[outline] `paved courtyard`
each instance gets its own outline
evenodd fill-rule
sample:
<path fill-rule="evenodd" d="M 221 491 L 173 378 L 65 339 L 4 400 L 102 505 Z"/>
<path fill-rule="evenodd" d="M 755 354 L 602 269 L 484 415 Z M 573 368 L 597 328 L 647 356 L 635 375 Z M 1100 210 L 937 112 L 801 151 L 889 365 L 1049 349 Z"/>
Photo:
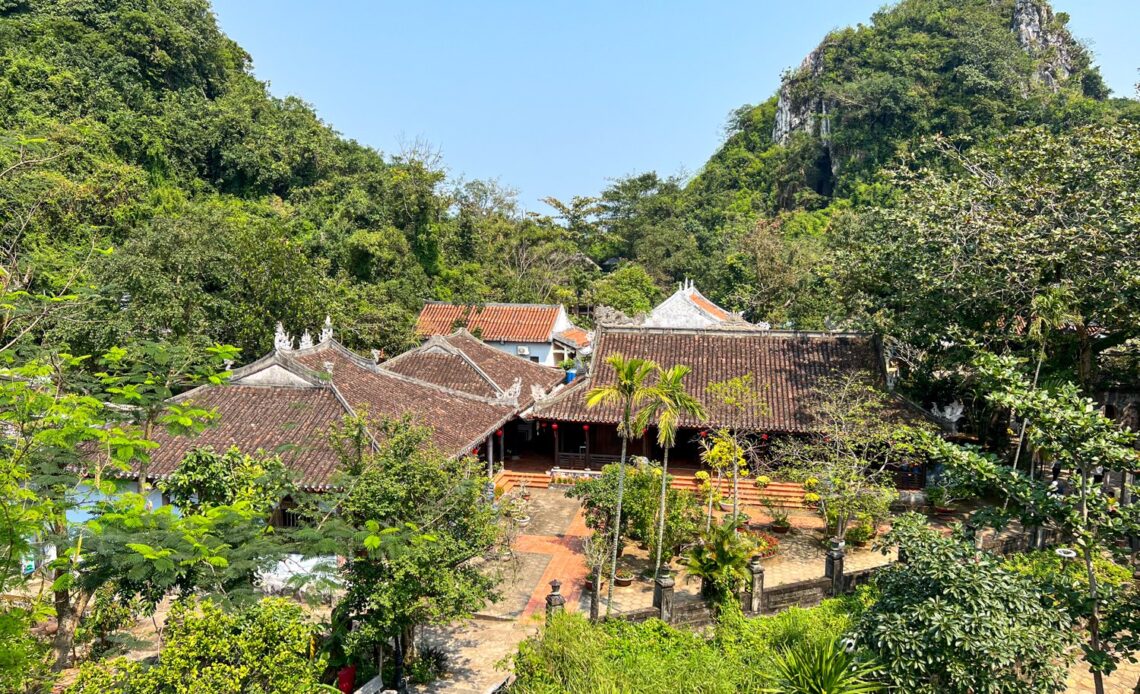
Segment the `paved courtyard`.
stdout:
<path fill-rule="evenodd" d="M 537 632 L 542 623 L 551 580 L 561 580 L 568 610 L 589 611 L 589 599 L 584 587 L 588 572 L 581 552 L 583 539 L 590 534 L 577 501 L 566 498 L 561 489 L 533 489 L 530 505 L 531 520 L 516 540 L 512 559 L 488 562 L 487 569 L 502 573 L 501 600 L 488 606 L 473 619 L 447 628 L 425 630 L 422 643 L 439 646 L 449 652 L 449 673 L 444 679 L 416 691 L 462 694 L 486 694 L 509 675 L 509 657 L 516 651 L 518 643 Z M 824 528 L 817 514 L 804 510 L 791 512 L 792 531 L 780 537 L 780 554 L 764 561 L 766 586 L 771 587 L 824 576 Z M 617 613 L 647 608 L 652 605 L 651 561 L 646 548 L 629 545 L 619 562 L 637 577 L 630 587 L 615 587 L 613 609 Z M 846 571 L 853 571 L 887 563 L 895 558 L 866 548 L 850 548 L 846 558 Z M 1140 676 L 1140 666 L 1128 664 L 1105 682 L 1108 694 L 1131 694 Z M 1079 661 L 1072 666 L 1067 693 L 1076 694 L 1093 691 L 1087 668 Z M 696 598 L 700 584 L 678 571 L 676 589 L 679 599 Z M 765 520 L 760 509 L 747 509 L 754 519 Z M 606 591 L 603 586 L 601 612 L 605 614 Z"/>

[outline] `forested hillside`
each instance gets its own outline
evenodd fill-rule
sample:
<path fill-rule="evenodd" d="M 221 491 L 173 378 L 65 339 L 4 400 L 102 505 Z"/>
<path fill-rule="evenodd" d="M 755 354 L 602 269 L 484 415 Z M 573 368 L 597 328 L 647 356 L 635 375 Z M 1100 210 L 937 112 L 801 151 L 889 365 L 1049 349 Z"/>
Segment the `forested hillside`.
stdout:
<path fill-rule="evenodd" d="M 46 295 L 78 295 L 80 301 L 49 304 L 3 328 L 6 339 L 42 340 L 86 354 L 134 339 L 180 338 L 233 343 L 250 356 L 268 349 L 276 319 L 293 331 L 316 327 L 330 313 L 341 337 L 354 346 L 396 352 L 408 344 L 413 315 L 424 300 L 601 302 L 630 312 L 644 310 L 678 279 L 692 277 L 709 296 L 753 319 L 802 328 L 841 326 L 883 329 L 920 344 L 936 341 L 940 316 L 915 315 L 898 291 L 922 278 L 896 275 L 923 262 L 877 255 L 876 248 L 914 248 L 908 239 L 883 239 L 872 222 L 907 198 L 907 172 L 950 180 L 972 165 L 959 158 L 974 150 L 998 166 L 1009 160 L 991 155 L 1020 138 L 1023 147 L 1076 147 L 1076 157 L 1094 156 L 1070 139 L 1127 149 L 1140 108 L 1132 99 L 1111 99 L 1088 54 L 1065 30 L 1066 17 L 1033 0 L 907 0 L 876 13 L 868 24 L 833 32 L 784 81 L 777 95 L 731 114 L 724 144 L 690 181 L 647 173 L 619 180 L 597 197 L 552 200 L 553 218 L 521 214 L 510 192 L 492 183 L 448 181 L 430 148 L 386 155 L 339 136 L 297 98 L 277 99 L 251 74 L 251 57 L 219 31 L 207 0 L 9 0 L 0 5 L 0 210 L 9 287 Z M 1128 154 L 1110 150 L 1111 170 L 1129 180 Z M 1031 286 L 1001 321 L 1025 320 Z M 1129 203 L 1109 195 L 1119 223 Z M 1111 234 L 1111 248 L 1122 248 L 1128 234 Z M 1042 274 L 1033 286 L 1057 284 Z M 888 277 L 878 262 L 895 264 Z"/>

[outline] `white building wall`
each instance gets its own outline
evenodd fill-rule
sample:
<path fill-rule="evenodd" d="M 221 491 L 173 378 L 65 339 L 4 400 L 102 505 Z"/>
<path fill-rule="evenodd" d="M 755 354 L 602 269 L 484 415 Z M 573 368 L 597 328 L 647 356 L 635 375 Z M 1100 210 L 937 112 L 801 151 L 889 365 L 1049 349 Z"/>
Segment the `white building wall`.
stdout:
<path fill-rule="evenodd" d="M 528 359 L 538 358 L 538 363 L 548 366 L 557 366 L 554 361 L 552 343 L 532 343 L 489 341 L 485 341 L 486 344 L 500 350 L 513 355 Z M 518 347 L 525 347 L 529 354 L 525 357 L 518 354 Z"/>
<path fill-rule="evenodd" d="M 711 326 L 721 322 L 714 319 L 696 306 L 684 295 L 682 291 L 678 291 L 654 308 L 645 318 L 643 325 L 647 327 L 664 327 L 697 329 Z"/>

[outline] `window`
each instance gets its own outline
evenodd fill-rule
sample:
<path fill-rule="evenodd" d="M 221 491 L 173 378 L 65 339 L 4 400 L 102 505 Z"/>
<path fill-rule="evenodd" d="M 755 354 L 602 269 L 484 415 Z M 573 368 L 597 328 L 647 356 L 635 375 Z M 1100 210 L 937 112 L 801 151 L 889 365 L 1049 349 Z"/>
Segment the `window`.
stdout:
<path fill-rule="evenodd" d="M 529 356 L 530 361 L 535 363 L 539 363 L 540 361 L 539 357 L 535 356 L 531 356 L 530 358 Z"/>

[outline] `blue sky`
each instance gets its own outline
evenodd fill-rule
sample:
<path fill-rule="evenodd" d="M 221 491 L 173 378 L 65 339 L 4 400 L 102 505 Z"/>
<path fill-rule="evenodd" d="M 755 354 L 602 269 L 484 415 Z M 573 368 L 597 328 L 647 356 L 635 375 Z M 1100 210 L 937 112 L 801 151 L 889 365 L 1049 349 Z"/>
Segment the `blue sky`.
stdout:
<path fill-rule="evenodd" d="M 810 2 L 625 2 L 549 0 L 485 2 L 345 0 L 213 0 L 221 27 L 253 56 L 255 73 L 279 96 L 296 95 L 313 105 L 321 118 L 345 135 L 390 154 L 420 139 L 440 149 L 450 177 L 493 179 L 518 190 L 523 208 L 547 212 L 541 198 L 597 194 L 612 178 L 648 170 L 666 174 L 695 172 L 721 142 L 727 114 L 741 104 L 761 102 L 777 90 L 781 71 L 798 64 L 828 30 L 866 21 L 883 2 L 862 0 L 814 0 Z M 1140 25 L 1140 0 L 1054 0 L 1054 9 L 1070 12 L 1072 33 L 1089 43 L 1114 94 L 1133 96 L 1140 60 L 1134 29 Z"/>

